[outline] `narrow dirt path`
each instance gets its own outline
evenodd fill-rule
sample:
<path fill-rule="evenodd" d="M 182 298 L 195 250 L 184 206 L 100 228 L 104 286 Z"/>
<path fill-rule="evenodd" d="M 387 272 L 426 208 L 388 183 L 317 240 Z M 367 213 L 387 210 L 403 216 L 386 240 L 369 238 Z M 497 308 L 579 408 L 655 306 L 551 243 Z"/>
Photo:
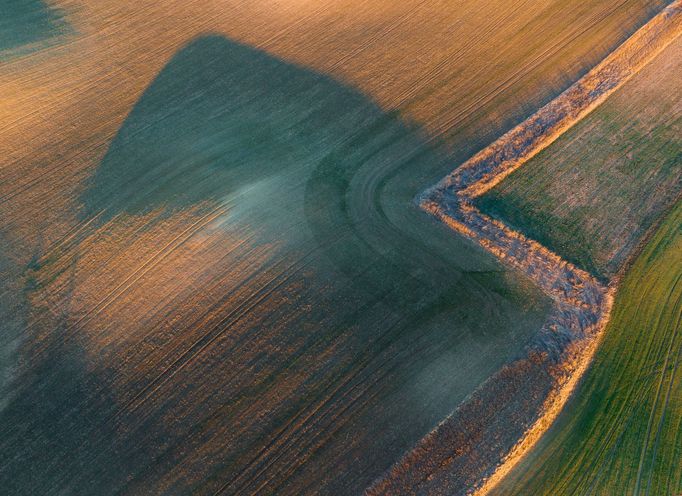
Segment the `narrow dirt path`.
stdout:
<path fill-rule="evenodd" d="M 592 359 L 609 316 L 617 280 L 606 287 L 590 274 L 576 267 L 537 242 L 478 211 L 471 200 L 485 193 L 555 140 L 603 102 L 682 33 L 682 0 L 675 0 L 572 86 L 529 118 L 465 162 L 419 198 L 420 206 L 456 231 L 478 243 L 508 265 L 524 273 L 554 300 L 556 308 L 527 350 L 527 356 L 510 364 L 494 375 L 387 473 L 367 490 L 367 494 L 487 494 L 535 444 L 559 414 Z"/>

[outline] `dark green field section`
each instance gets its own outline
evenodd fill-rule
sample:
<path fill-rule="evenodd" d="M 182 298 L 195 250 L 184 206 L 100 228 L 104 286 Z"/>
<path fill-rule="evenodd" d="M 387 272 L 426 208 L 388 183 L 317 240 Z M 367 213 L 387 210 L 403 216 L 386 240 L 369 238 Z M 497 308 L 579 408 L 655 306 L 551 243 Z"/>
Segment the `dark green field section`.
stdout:
<path fill-rule="evenodd" d="M 4 57 L 17 54 L 34 49 L 46 43 L 65 32 L 67 25 L 61 12 L 50 8 L 41 0 L 0 0 L 0 57 Z"/>
<path fill-rule="evenodd" d="M 617 295 L 611 321 L 595 360 L 574 397 L 551 430 L 545 435 L 538 446 L 502 484 L 494 494 L 511 495 L 676 495 L 682 492 L 682 342 L 682 204 L 678 203 L 628 273 Z"/>
<path fill-rule="evenodd" d="M 618 270 L 641 241 L 645 234 L 682 192 L 682 94 L 678 77 L 682 72 L 682 40 L 678 39 L 645 68 L 604 103 L 555 142 L 477 201 L 483 211 L 508 223 L 572 262 L 603 279 L 608 279 Z"/>
<path fill-rule="evenodd" d="M 412 200 L 425 184 L 445 174 L 452 166 L 447 153 L 413 126 L 340 83 L 217 36 L 205 36 L 182 48 L 149 86 L 122 125 L 99 166 L 82 186 L 79 228 L 54 250 L 37 254 L 19 294 L 46 311 L 29 316 L 35 339 L 25 350 L 30 360 L 10 382 L 10 399 L 0 412 L 0 486 L 9 494 L 358 494 L 434 427 L 485 379 L 523 351 L 524 344 L 541 327 L 549 304 L 544 297 L 500 268 L 493 259 L 420 211 Z M 172 254 L 159 242 L 159 254 L 149 264 L 132 247 L 190 212 L 200 221 L 222 211 L 211 224 L 192 232 Z M 89 296 L 79 286 L 101 299 L 76 315 L 68 313 Z M 156 300 L 153 296 L 157 284 L 175 285 L 177 292 Z M 118 275 L 117 260 L 144 268 L 140 273 Z M 9 302 L 6 311 L 18 315 L 21 303 Z M 182 270 L 167 267 L 176 259 L 184 264 Z M 87 366 L 95 353 L 99 367 Z M 111 260 L 102 254 L 113 245 Z"/>

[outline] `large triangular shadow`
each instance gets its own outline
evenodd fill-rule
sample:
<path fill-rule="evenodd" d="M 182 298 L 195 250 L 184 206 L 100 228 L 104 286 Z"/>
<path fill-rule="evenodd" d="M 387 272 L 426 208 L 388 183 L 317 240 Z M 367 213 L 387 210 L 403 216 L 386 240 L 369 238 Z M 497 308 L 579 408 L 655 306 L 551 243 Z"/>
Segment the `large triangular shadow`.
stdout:
<path fill-rule="evenodd" d="M 102 223 L 121 213 L 136 215 L 160 210 L 170 213 L 203 203 L 229 201 L 242 207 L 240 222 L 265 232 L 266 241 L 282 241 L 305 230 L 306 242 L 315 242 L 338 268 L 365 290 L 400 294 L 399 288 L 412 279 L 403 277 L 409 271 L 423 271 L 423 261 L 414 255 L 428 253 L 403 246 L 410 240 L 386 218 L 380 196 L 389 177 L 406 168 L 427 175 L 450 168 L 446 148 L 395 112 L 386 112 L 364 94 L 330 78 L 217 35 L 205 35 L 190 42 L 173 57 L 146 90 L 127 117 L 81 196 L 83 220 L 97 216 Z M 410 197 L 421 189 L 419 184 L 412 193 L 389 201 L 402 202 L 401 211 L 414 210 Z M 350 194 L 364 196 L 352 206 L 347 205 Z M 445 264 L 432 277 L 447 278 Z M 253 188 L 266 182 L 269 187 Z"/>
<path fill-rule="evenodd" d="M 82 197 L 86 218 L 104 209 L 106 218 L 122 212 L 137 214 L 162 207 L 172 210 L 185 208 L 204 201 L 215 201 L 264 178 L 296 169 L 306 173 L 337 143 L 365 121 L 379 118 L 383 112 L 364 96 L 324 76 L 278 60 L 262 52 L 230 41 L 220 36 L 209 35 L 193 41 L 173 57 L 140 98 L 116 136 Z"/>
<path fill-rule="evenodd" d="M 541 311 L 517 311 L 502 277 L 464 274 L 440 248 L 458 242 L 445 230 L 439 248 L 403 231 L 404 223 L 424 223 L 410 197 L 423 187 L 423 183 L 399 197 L 382 198 L 383 187 L 403 169 L 425 183 L 449 170 L 447 153 L 395 113 L 386 112 L 363 94 L 329 78 L 212 34 L 196 39 L 180 50 L 167 64 L 134 106 L 81 194 L 81 216 L 85 232 L 72 236 L 72 246 L 119 215 L 139 215 L 159 210 L 169 214 L 203 204 L 241 204 L 242 212 L 225 221 L 259 229 L 264 242 L 283 245 L 281 258 L 307 252 L 310 276 L 304 282 L 320 290 L 331 304 L 317 306 L 313 295 L 309 313 L 279 331 L 284 338 L 302 333 L 331 344 L 344 332 L 357 346 L 357 355 L 363 362 L 390 363 L 396 379 L 357 411 L 344 433 L 332 438 L 300 472 L 310 476 L 311 493 L 357 494 L 427 432 L 504 359 L 497 355 L 458 383 L 453 378 L 462 365 L 446 355 L 457 350 L 463 338 L 500 349 L 510 345 L 512 332 L 498 331 L 515 318 L 533 328 L 541 321 Z M 144 442 L 150 439 L 181 442 L 154 422 L 127 433 L 109 430 L 114 402 L 108 386 L 121 364 L 101 364 L 103 374 L 87 372 L 83 354 L 76 344 L 61 344 L 61 334 L 53 332 L 58 339 L 49 356 L 34 367 L 14 400 L 0 416 L 9 434 L 18 426 L 32 436 L 13 436 L 5 445 L 12 449 L 15 462 L 0 467 L 0 475 L 11 479 L 17 494 L 88 488 L 98 480 L 101 494 L 124 493 L 130 479 L 145 480 L 165 468 L 153 465 L 158 444 Z M 203 469 L 222 482 L 238 476 L 230 461 L 216 457 Z M 415 342 L 422 342 L 428 359 L 441 358 L 438 375 L 431 372 L 428 361 L 415 359 Z M 343 369 L 330 368 L 321 384 L 344 380 Z M 238 465 L 246 485 L 258 483 L 248 475 L 257 464 Z M 237 364 L 239 349 L 225 349 L 219 359 Z M 172 412 L 148 411 L 145 415 L 161 417 Z M 413 395 L 414 377 L 419 377 L 419 395 Z M 341 465 L 345 468 L 332 475 L 324 471 Z M 100 456 L 95 440 L 108 447 Z M 80 424 L 90 427 L 82 433 L 74 431 Z M 441 227 L 433 225 L 428 232 L 439 234 Z M 401 203 L 389 213 L 384 205 Z M 100 431 L 100 439 L 84 434 Z M 266 325 L 252 332 L 268 333 Z M 292 295 L 276 294 L 284 302 Z M 202 485 L 201 478 L 187 483 Z M 313 396 L 297 400 L 314 402 Z M 325 477 L 324 490 L 317 483 Z M 257 452 L 260 446 L 244 447 Z"/>

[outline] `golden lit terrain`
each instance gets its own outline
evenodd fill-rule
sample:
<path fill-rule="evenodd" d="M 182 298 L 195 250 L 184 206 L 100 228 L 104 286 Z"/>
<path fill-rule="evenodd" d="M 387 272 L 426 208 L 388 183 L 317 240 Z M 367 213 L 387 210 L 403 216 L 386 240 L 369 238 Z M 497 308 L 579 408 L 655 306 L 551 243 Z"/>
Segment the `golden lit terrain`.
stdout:
<path fill-rule="evenodd" d="M 0 38 L 0 311 L 0 445 L 0 486 L 12 494 L 359 494 L 380 479 L 495 373 L 511 373 L 546 320 L 551 302 L 531 281 L 420 211 L 413 199 L 474 153 L 554 99 L 662 9 L 666 1 L 494 0 L 483 10 L 477 1 L 169 1 L 74 0 L 10 2 Z M 499 451 L 480 463 L 474 448 L 463 471 L 450 481 L 451 494 L 464 494 L 500 461 Z M 541 406 L 549 388 L 542 385 L 528 402 Z M 542 375 L 532 360 L 521 368 Z"/>

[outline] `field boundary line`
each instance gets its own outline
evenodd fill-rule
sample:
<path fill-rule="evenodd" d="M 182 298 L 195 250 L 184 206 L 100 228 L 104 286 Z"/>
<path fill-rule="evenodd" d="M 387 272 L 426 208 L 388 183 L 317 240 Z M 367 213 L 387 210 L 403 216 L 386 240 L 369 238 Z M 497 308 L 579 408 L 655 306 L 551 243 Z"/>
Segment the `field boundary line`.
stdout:
<path fill-rule="evenodd" d="M 485 248 L 504 264 L 522 272 L 554 301 L 555 309 L 527 349 L 527 361 L 541 363 L 550 377 L 551 388 L 538 411 L 528 411 L 523 434 L 511 445 L 495 440 L 487 440 L 495 446 L 485 447 L 492 453 L 499 449 L 496 460 L 478 460 L 472 465 L 457 465 L 459 480 L 446 472 L 470 452 L 452 455 L 459 447 L 451 446 L 447 457 L 442 446 L 435 457 L 431 448 L 438 445 L 438 440 L 455 439 L 452 433 L 481 427 L 469 427 L 466 416 L 486 408 L 483 398 L 499 391 L 524 393 L 524 384 L 499 386 L 499 382 L 517 380 L 504 369 L 493 375 L 397 463 L 367 489 L 367 495 L 394 494 L 409 487 L 412 493 L 421 493 L 419 486 L 427 485 L 432 491 L 452 489 L 474 475 L 471 471 L 479 469 L 479 478 L 468 487 L 468 494 L 483 496 L 489 493 L 535 445 L 558 416 L 591 363 L 608 321 L 619 276 L 605 286 L 592 275 L 570 263 L 539 243 L 482 213 L 474 206 L 474 199 L 484 194 L 552 143 L 596 108 L 658 55 L 682 33 L 682 0 L 675 0 L 669 4 L 586 74 L 562 93 L 531 116 L 477 153 L 416 199 L 420 207 L 454 230 Z M 493 419 L 501 425 L 484 426 L 487 432 L 502 434 L 504 426 L 501 414 Z"/>

